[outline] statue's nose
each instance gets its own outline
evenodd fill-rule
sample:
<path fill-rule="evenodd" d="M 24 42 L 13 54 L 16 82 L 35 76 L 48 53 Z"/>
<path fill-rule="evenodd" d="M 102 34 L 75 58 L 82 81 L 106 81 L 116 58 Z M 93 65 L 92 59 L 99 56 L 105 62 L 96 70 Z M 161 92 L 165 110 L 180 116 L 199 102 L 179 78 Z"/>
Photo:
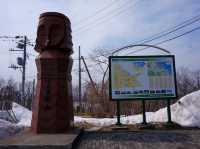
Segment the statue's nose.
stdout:
<path fill-rule="evenodd" d="M 49 26 L 48 25 L 45 29 L 46 35 L 45 34 L 45 39 L 44 43 L 45 47 L 48 47 L 50 44 L 51 39 L 50 38 L 50 33 L 51 31 Z"/>
<path fill-rule="evenodd" d="M 49 46 L 50 42 L 50 39 L 48 37 L 45 41 L 45 45 L 46 47 Z"/>

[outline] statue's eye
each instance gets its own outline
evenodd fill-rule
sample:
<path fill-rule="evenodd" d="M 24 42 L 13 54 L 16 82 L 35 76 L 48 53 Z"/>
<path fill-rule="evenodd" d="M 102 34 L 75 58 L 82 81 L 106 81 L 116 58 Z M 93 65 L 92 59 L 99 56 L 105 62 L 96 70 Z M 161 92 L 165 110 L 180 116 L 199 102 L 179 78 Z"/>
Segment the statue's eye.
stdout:
<path fill-rule="evenodd" d="M 38 29 L 37 36 L 40 37 L 47 35 L 46 34 L 45 26 L 43 25 L 39 26 Z"/>

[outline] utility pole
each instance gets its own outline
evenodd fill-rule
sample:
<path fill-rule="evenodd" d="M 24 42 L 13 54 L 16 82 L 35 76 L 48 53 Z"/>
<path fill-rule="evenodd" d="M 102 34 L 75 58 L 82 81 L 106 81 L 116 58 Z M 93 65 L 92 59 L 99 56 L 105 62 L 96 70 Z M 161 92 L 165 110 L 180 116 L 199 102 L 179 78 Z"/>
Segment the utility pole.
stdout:
<path fill-rule="evenodd" d="M 82 107 L 82 103 L 80 102 L 82 102 L 81 97 L 82 97 L 81 88 L 81 54 L 80 45 L 79 47 L 79 106 L 81 111 Z"/>
<path fill-rule="evenodd" d="M 19 67 L 13 64 L 10 64 L 12 65 L 8 67 L 11 68 L 15 69 L 22 68 L 22 86 L 21 97 L 21 101 L 24 106 L 25 106 L 25 97 L 24 99 L 25 93 L 25 80 L 26 72 L 25 74 L 26 70 L 26 58 L 27 54 L 26 50 L 27 46 L 27 38 L 26 36 L 22 37 L 24 36 L 15 36 L 18 38 L 25 38 L 21 40 L 18 40 L 20 41 L 16 43 L 18 43 L 17 48 L 19 48 L 19 50 L 10 49 L 10 51 L 22 51 L 23 53 L 23 59 L 22 57 L 18 57 L 17 61 L 18 65 L 22 66 L 20 67 Z"/>
<path fill-rule="evenodd" d="M 24 46 L 23 53 L 23 62 L 22 69 L 23 67 L 22 74 L 22 95 L 23 103 L 25 106 L 25 97 L 24 99 L 25 95 L 25 78 L 26 64 L 26 50 L 27 38 L 28 37 L 24 36 L 24 44 L 23 48 Z"/>

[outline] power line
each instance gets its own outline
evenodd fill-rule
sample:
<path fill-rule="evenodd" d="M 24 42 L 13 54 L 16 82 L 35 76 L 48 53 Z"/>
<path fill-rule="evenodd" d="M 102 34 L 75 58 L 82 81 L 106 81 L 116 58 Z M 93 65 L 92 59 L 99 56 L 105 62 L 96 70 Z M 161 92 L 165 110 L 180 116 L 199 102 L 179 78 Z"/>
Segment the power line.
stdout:
<path fill-rule="evenodd" d="M 198 16 L 195 16 L 178 24 L 179 25 L 176 25 L 170 28 L 155 34 L 149 37 L 133 43 L 131 44 L 145 44 L 150 42 L 161 38 L 166 36 L 179 30 L 195 23 L 199 21 L 200 19 L 200 15 L 196 15 Z M 108 52 L 113 53 L 111 52 L 117 50 L 115 49 Z"/>
<path fill-rule="evenodd" d="M 140 41 L 138 42 L 143 42 L 138 44 L 142 44 L 150 42 L 161 38 L 170 34 L 179 30 L 192 24 L 200 20 L 200 15 L 196 15 L 198 16 L 195 16 L 189 19 L 184 21 L 179 24 L 168 29 L 153 35 L 150 37 L 148 38 L 150 39 L 147 38 Z"/>
<path fill-rule="evenodd" d="M 190 25 L 195 23 L 200 20 L 200 15 L 196 15 L 198 16 L 195 16 L 180 23 L 179 24 L 172 27 L 168 29 L 164 30 L 149 37 L 139 41 L 138 41 L 133 44 L 142 44 L 150 42 L 161 38 L 166 36 L 179 30 Z M 115 51 L 113 50 L 117 50 L 115 49 L 110 51 L 110 52 Z M 95 57 L 99 57 L 101 56 L 97 56 Z"/>
<path fill-rule="evenodd" d="M 16 39 L 21 38 L 23 38 L 21 36 L 17 36 L 13 37 L 9 36 L 0 36 L 0 41 L 12 42 L 16 42 L 18 44 L 23 44 L 22 40 L 21 39 L 20 41 Z M 34 46 L 35 42 L 31 42 L 30 40 L 27 40 L 26 44 L 30 46 Z"/>
<path fill-rule="evenodd" d="M 94 13 L 91 15 L 90 15 L 87 17 L 80 20 L 74 25 L 75 27 L 79 25 L 84 22 L 86 22 L 86 21 L 91 19 L 98 15 L 100 13 L 111 7 L 116 4 L 116 3 L 120 1 L 121 0 L 118 1 L 114 3 L 112 3 L 114 2 L 110 3 L 104 7 L 98 10 Z"/>
<path fill-rule="evenodd" d="M 192 24 L 195 23 L 200 20 L 200 15 L 198 15 L 198 18 L 194 20 L 191 21 L 191 20 L 188 22 L 185 21 L 185 24 L 182 23 L 172 28 L 167 31 L 167 30 L 163 32 L 163 35 L 161 31 L 159 34 L 161 35 L 155 36 L 153 36 L 154 38 L 144 41 L 139 44 L 142 44 L 147 43 L 157 39 L 161 38 L 170 34 L 179 30 Z M 195 16 L 194 18 L 196 18 Z"/>
<path fill-rule="evenodd" d="M 155 44 L 154 43 L 155 46 L 158 45 L 168 42 L 174 40 L 183 36 L 191 33 L 200 29 L 200 25 L 199 27 L 193 28 L 193 29 L 183 33 L 179 35 L 172 38 L 167 39 L 162 41 Z M 133 52 L 128 53 L 127 55 L 135 53 L 146 49 L 150 47 L 146 47 L 146 48 L 139 49 Z M 91 67 L 93 67 L 92 65 Z M 96 65 L 95 66 L 96 68 Z"/>
<path fill-rule="evenodd" d="M 186 32 L 184 32 L 184 33 L 169 39 L 159 42 L 155 44 L 154 45 L 154 46 L 162 44 L 176 39 L 188 34 L 200 29 L 200 26 L 199 26 L 195 28 L 193 28 L 193 29 Z M 125 55 L 127 55 L 132 54 L 143 50 L 148 48 L 150 47 L 146 47 L 146 48 L 135 50 L 137 51 L 131 52 Z M 104 74 L 106 74 L 106 73 L 108 69 L 108 65 L 107 68 Z"/>
<path fill-rule="evenodd" d="M 120 7 L 117 9 L 120 9 L 120 11 L 116 11 L 110 15 L 109 14 L 101 17 L 99 18 L 98 19 L 95 23 L 95 21 L 91 23 L 88 25 L 87 24 L 74 31 L 75 34 L 86 31 L 92 28 L 90 27 L 93 25 L 95 25 L 96 26 L 101 24 L 105 22 L 106 21 L 107 21 L 106 23 L 114 18 L 114 17 L 119 15 L 129 10 L 128 8 L 130 8 L 136 5 L 139 0 L 135 2 L 134 5 L 130 5 L 129 3 L 128 7 L 123 7 L 126 6 L 127 6 L 127 4 Z M 126 9 L 121 9 L 121 8 L 125 8 Z"/>
<path fill-rule="evenodd" d="M 127 2 L 124 2 L 126 3 L 122 3 L 124 4 L 114 9 L 112 9 L 106 13 L 102 16 L 95 18 L 96 17 L 92 17 L 89 19 L 93 21 L 91 23 L 91 21 L 87 23 L 86 21 L 85 25 L 83 25 L 80 27 L 74 30 L 77 31 L 75 30 L 80 30 L 85 27 L 88 27 L 88 25 L 95 24 L 95 22 L 105 18 L 106 15 L 106 17 L 113 12 L 116 12 L 114 11 L 122 8 L 127 5 Z M 126 0 L 128 1 L 130 0 Z M 78 26 L 77 24 L 76 26 Z"/>
<path fill-rule="evenodd" d="M 158 45 L 168 42 L 174 40 L 183 36 L 191 33 L 200 29 L 200 25 L 199 27 L 197 27 L 193 29 L 183 33 L 177 36 L 164 40 L 153 45 L 156 45 L 154 46 Z M 150 47 L 146 47 L 146 48 L 139 49 L 135 51 L 131 52 L 125 55 L 127 55 L 132 54 L 137 52 L 142 51 Z"/>
<path fill-rule="evenodd" d="M 154 46 L 159 45 L 170 41 L 174 40 L 183 36 L 191 33 L 200 29 L 200 26 L 199 26 L 195 28 L 194 28 L 191 30 L 185 32 L 181 34 L 176 36 L 162 41 L 155 44 L 152 45 L 156 45 Z M 143 48 L 136 50 L 132 52 L 127 53 L 126 55 L 128 55 L 142 51 L 150 47 L 146 47 L 144 48 Z"/>
<path fill-rule="evenodd" d="M 11 39 L 9 38 L 14 39 L 22 38 L 24 36 L 11 36 L 3 35 L 5 36 L 0 36 L 0 38 L 5 38 L 3 39 L 7 38 L 5 39 Z"/>

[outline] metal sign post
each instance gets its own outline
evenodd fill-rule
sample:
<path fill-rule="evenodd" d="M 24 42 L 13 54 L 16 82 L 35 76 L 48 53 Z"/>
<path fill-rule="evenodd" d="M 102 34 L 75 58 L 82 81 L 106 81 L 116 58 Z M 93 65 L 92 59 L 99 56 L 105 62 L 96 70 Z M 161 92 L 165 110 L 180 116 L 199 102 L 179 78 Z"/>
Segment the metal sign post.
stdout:
<path fill-rule="evenodd" d="M 146 113 L 145 104 L 145 100 L 143 98 L 142 103 L 142 110 L 143 116 L 143 120 L 142 124 L 145 125 L 147 125 L 146 119 L 146 115 L 145 111 Z"/>
<path fill-rule="evenodd" d="M 171 118 L 171 112 L 170 103 L 170 99 L 167 99 L 167 108 L 168 120 L 168 124 L 171 124 L 172 123 Z"/>
<path fill-rule="evenodd" d="M 117 105 L 117 121 L 116 125 L 121 125 L 120 118 L 120 101 L 116 101 Z"/>

